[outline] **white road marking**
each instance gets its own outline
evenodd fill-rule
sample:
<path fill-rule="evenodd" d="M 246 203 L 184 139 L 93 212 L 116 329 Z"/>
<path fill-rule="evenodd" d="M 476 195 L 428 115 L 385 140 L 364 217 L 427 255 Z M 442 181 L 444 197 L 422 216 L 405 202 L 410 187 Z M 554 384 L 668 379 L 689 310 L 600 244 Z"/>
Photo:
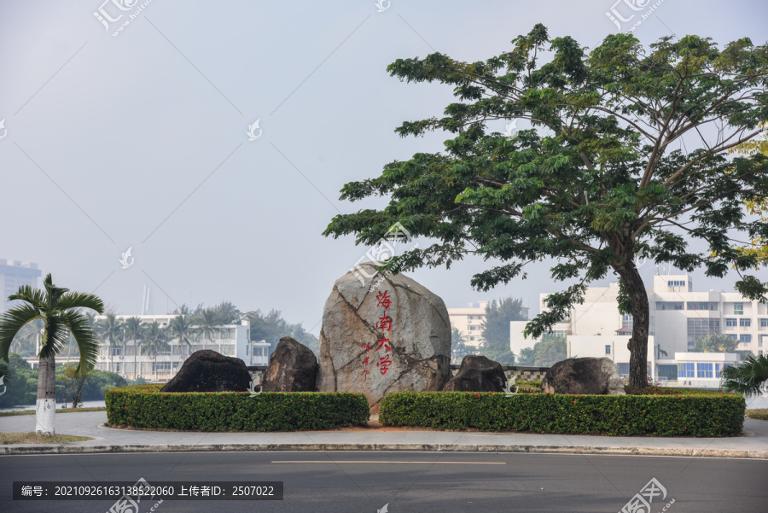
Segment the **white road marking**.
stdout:
<path fill-rule="evenodd" d="M 405 460 L 274 460 L 270 463 L 277 464 L 425 464 L 429 465 L 438 463 L 442 465 L 506 465 L 506 462 L 493 461 L 489 462 L 481 461 L 455 461 L 425 460 L 421 461 L 415 460 L 411 461 Z"/>

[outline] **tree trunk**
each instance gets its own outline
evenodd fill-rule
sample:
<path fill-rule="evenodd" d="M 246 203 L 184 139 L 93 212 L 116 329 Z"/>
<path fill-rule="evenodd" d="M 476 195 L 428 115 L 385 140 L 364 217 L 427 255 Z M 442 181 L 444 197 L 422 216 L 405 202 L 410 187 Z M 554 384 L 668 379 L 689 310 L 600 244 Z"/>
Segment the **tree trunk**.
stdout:
<path fill-rule="evenodd" d="M 137 340 L 134 340 L 134 380 L 135 382 L 138 378 L 138 352 L 139 348 L 138 345 Z"/>
<path fill-rule="evenodd" d="M 52 353 L 50 356 L 39 358 L 36 410 L 36 433 L 46 435 L 55 435 L 54 425 L 56 407 L 55 392 L 55 357 Z"/>
<path fill-rule="evenodd" d="M 629 305 L 633 320 L 632 335 L 627 346 L 630 352 L 629 373 L 629 386 L 633 388 L 643 388 L 648 386 L 648 347 L 649 325 L 649 303 L 644 283 L 634 263 L 630 262 L 627 266 L 617 270 L 623 288 L 629 300 Z"/>
<path fill-rule="evenodd" d="M 81 398 L 83 386 L 87 376 L 86 375 L 80 377 L 76 377 L 75 388 L 72 399 L 72 408 L 77 408 L 80 403 L 81 405 Z"/>

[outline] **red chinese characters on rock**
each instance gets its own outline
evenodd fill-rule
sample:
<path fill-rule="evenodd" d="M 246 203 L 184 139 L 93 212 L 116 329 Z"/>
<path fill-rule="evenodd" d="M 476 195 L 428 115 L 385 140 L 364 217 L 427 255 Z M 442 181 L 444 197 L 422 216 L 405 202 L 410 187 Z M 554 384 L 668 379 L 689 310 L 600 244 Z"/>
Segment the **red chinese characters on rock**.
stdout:
<path fill-rule="evenodd" d="M 382 307 L 386 313 L 390 308 L 392 304 L 392 300 L 390 296 L 389 291 L 385 290 L 383 291 L 378 291 L 376 295 L 377 306 Z"/>
<path fill-rule="evenodd" d="M 359 344 L 364 350 L 362 362 L 364 378 L 367 378 L 370 373 L 371 356 L 369 352 L 374 351 L 377 365 L 380 375 L 385 376 L 388 372 L 390 367 L 393 363 L 392 355 L 393 351 L 393 319 L 389 313 L 393 303 L 389 290 L 383 290 L 376 293 L 376 297 L 377 307 L 381 308 L 382 312 L 376 321 L 374 325 L 376 336 L 376 342 L 372 345 L 369 343 Z"/>

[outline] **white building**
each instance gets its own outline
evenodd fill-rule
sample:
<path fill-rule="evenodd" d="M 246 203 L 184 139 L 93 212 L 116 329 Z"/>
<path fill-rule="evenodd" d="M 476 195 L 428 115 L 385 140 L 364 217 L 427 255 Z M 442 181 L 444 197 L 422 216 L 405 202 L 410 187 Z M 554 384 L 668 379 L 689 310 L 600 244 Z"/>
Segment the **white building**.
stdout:
<path fill-rule="evenodd" d="M 710 335 L 723 334 L 738 342 L 737 351 L 762 355 L 768 346 L 768 305 L 757 301 L 747 300 L 737 292 L 694 291 L 689 275 L 656 275 L 649 291 L 650 329 L 648 358 L 649 368 L 654 379 L 676 381 L 682 385 L 697 386 L 718 383 L 722 366 L 737 361 L 737 355 L 729 353 L 692 353 L 699 338 Z M 568 356 L 605 356 L 614 360 L 623 375 L 628 372 L 629 352 L 626 346 L 632 331 L 632 317 L 618 312 L 618 283 L 612 283 L 605 287 L 592 287 L 587 289 L 584 302 L 574 306 L 568 319 L 554 326 L 552 331 L 565 335 Z M 516 321 L 510 325 L 510 349 L 516 354 L 526 347 L 532 347 L 537 340 L 523 338 L 524 321 Z M 546 293 L 540 296 L 540 312 L 546 309 Z"/>
<path fill-rule="evenodd" d="M 247 366 L 268 365 L 270 344 L 264 341 L 250 341 L 250 322 L 244 318 L 240 323 L 216 326 L 210 339 L 197 335 L 190 337 L 191 346 L 168 335 L 167 346 L 156 355 L 148 353 L 141 340 L 125 339 L 119 341 L 110 349 L 106 341 L 100 339 L 100 347 L 95 369 L 114 372 L 129 380 L 141 378 L 151 382 L 164 382 L 173 377 L 189 355 L 196 351 L 206 349 L 213 350 L 223 355 L 242 359 Z M 154 322 L 165 329 L 176 315 L 116 315 L 117 319 L 124 321 L 132 317 L 139 318 L 144 327 Z M 77 363 L 78 356 L 57 357 L 57 363 Z M 32 358 L 27 360 L 35 369 L 38 365 L 37 358 Z M 96 321 L 103 320 L 105 316 L 97 316 Z"/>
<path fill-rule="evenodd" d="M 449 319 L 451 326 L 459 331 L 466 345 L 476 348 L 482 347 L 485 342 L 483 335 L 483 327 L 486 316 L 486 309 L 488 305 L 489 301 L 479 301 L 481 302 L 471 304 L 466 307 L 458 307 L 448 308 Z"/>

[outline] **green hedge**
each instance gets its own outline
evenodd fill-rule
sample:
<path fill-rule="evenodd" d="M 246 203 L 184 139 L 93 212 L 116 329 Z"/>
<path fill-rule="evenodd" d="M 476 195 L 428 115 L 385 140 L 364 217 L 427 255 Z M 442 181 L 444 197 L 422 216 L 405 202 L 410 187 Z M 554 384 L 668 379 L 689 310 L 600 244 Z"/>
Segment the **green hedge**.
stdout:
<path fill-rule="evenodd" d="M 330 429 L 346 426 L 367 424 L 370 409 L 363 394 L 310 392 L 278 393 L 264 392 L 252 397 L 246 392 L 217 392 L 161 393 L 159 385 L 140 385 L 108 389 L 105 398 L 109 425 L 151 429 L 189 430 L 198 431 L 288 431 Z"/>
<path fill-rule="evenodd" d="M 745 401 L 740 395 L 725 394 L 637 395 L 572 395 L 550 394 L 518 394 L 455 392 L 402 392 L 386 395 L 380 405 L 380 421 L 386 426 L 407 426 L 454 430 L 473 429 L 484 431 L 508 431 L 546 433 L 670 436 L 735 436 L 741 433 L 744 419 Z"/>

